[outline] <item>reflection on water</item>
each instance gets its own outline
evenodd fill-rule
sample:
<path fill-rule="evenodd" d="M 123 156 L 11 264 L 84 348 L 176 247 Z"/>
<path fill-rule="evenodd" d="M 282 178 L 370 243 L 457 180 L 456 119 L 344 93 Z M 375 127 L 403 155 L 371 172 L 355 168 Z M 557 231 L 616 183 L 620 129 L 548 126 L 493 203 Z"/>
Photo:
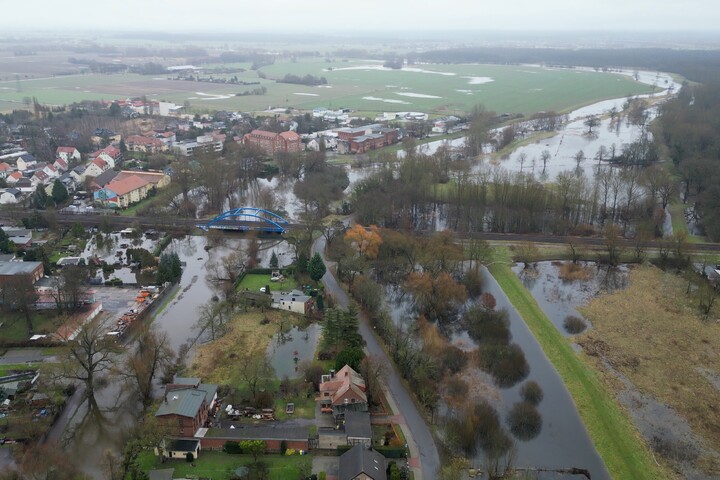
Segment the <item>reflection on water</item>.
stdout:
<path fill-rule="evenodd" d="M 546 315 L 563 335 L 569 336 L 563 326 L 564 319 L 570 315 L 584 318 L 576 309 L 586 304 L 599 293 L 609 293 L 627 288 L 629 280 L 629 267 L 624 265 L 616 267 L 611 267 L 604 265 L 599 266 L 592 262 L 579 262 L 591 277 L 570 282 L 560 279 L 560 266 L 563 262 L 538 262 L 535 267 L 528 272 L 524 268 L 524 264 L 519 264 L 513 267 L 513 271 L 520 277 L 526 287 L 536 300 Z"/>
<path fill-rule="evenodd" d="M 297 368 L 301 363 L 307 361 L 312 361 L 320 338 L 321 328 L 319 324 L 312 324 L 304 328 L 301 328 L 296 326 L 284 333 L 277 333 L 273 338 L 268 347 L 267 352 L 270 358 L 270 362 L 273 367 L 278 378 L 282 378 L 286 376 L 289 378 L 299 378 L 303 373 Z"/>

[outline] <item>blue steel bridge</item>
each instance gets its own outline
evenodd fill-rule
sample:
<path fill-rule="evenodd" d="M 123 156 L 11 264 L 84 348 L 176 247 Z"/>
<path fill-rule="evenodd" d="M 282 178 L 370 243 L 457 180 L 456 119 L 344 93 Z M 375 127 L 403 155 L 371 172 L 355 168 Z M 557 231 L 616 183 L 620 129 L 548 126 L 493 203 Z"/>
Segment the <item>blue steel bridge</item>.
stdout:
<path fill-rule="evenodd" d="M 263 233 L 273 233 L 282 234 L 290 227 L 290 223 L 281 216 L 269 211 L 260 208 L 248 207 L 243 207 L 235 209 L 229 210 L 220 214 L 213 219 L 206 223 L 198 224 L 197 227 L 207 232 L 212 229 L 235 231 L 255 231 Z"/>

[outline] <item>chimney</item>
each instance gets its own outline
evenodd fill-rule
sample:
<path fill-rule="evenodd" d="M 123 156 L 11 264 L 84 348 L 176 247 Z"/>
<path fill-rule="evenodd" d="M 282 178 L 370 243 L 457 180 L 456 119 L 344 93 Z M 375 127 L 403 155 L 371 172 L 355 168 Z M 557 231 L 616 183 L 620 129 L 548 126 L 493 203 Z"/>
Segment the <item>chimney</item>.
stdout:
<path fill-rule="evenodd" d="M 336 370 L 332 369 L 330 371 L 330 377 L 331 379 L 335 377 L 335 371 Z"/>

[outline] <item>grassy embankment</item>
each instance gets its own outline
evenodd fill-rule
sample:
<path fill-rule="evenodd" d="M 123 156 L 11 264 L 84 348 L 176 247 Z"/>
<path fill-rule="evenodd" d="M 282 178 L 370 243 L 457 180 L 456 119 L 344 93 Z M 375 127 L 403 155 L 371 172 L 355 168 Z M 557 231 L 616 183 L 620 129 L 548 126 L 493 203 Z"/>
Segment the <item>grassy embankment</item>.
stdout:
<path fill-rule="evenodd" d="M 489 267 L 491 272 L 533 333 L 546 355 L 559 373 L 573 398 L 580 414 L 594 444 L 613 478 L 622 479 L 648 479 L 673 478 L 672 473 L 654 463 L 650 450 L 633 426 L 627 415 L 618 405 L 595 370 L 590 365 L 586 358 L 574 352 L 569 342 L 553 325 L 507 264 L 496 264 Z"/>
<path fill-rule="evenodd" d="M 695 432 L 705 439 L 707 446 L 720 452 L 720 412 L 717 407 L 720 401 L 720 393 L 714 383 L 720 368 L 720 325 L 716 320 L 720 314 L 720 306 L 715 305 L 707 321 L 703 319 L 699 309 L 699 299 L 696 293 L 687 294 L 687 280 L 680 276 L 664 272 L 654 266 L 642 266 L 630 272 L 630 285 L 628 289 L 594 299 L 580 311 L 592 322 L 594 328 L 579 339 L 587 352 L 599 352 L 600 356 L 592 357 L 598 369 L 604 369 L 602 359 L 628 378 L 641 391 L 670 406 L 686 420 Z M 707 472 L 717 474 L 720 470 L 717 460 L 700 457 L 695 464 Z M 616 382 L 608 382 L 612 390 L 624 390 L 623 386 Z"/>
<path fill-rule="evenodd" d="M 184 459 L 171 460 L 163 464 L 159 464 L 153 452 L 145 450 L 138 458 L 140 468 L 145 472 L 154 469 L 175 468 L 173 476 L 177 478 L 211 478 L 217 480 L 222 480 L 235 478 L 234 472 L 239 466 L 248 465 L 253 462 L 253 457 L 249 455 L 233 455 L 212 451 L 202 451 L 192 465 Z M 296 456 L 264 455 L 259 460 L 268 464 L 269 478 L 273 480 L 295 480 L 300 477 L 300 470 L 299 466 L 301 461 L 310 461 L 309 457 L 304 458 Z"/>

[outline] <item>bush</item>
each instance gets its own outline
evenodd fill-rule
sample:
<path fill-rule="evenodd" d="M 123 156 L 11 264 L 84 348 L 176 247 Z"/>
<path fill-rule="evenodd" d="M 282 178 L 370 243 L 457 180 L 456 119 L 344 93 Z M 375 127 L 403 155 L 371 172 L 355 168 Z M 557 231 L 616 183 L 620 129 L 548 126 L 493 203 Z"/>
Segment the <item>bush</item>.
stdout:
<path fill-rule="evenodd" d="M 467 354 L 461 349 L 455 346 L 449 345 L 441 353 L 440 361 L 443 368 L 447 370 L 452 374 L 458 373 L 460 371 L 464 368 L 468 361 Z"/>
<path fill-rule="evenodd" d="M 446 391 L 449 396 L 459 399 L 463 399 L 467 395 L 469 388 L 468 384 L 463 380 L 459 378 L 453 377 L 448 379 L 446 383 Z"/>
<path fill-rule="evenodd" d="M 186 455 L 186 461 L 187 463 L 191 463 L 194 461 L 194 457 L 193 453 L 189 452 L 187 452 Z"/>
<path fill-rule="evenodd" d="M 507 421 L 510 427 L 510 430 L 515 437 L 521 440 L 526 441 L 533 439 L 540 433 L 542 426 L 542 419 L 540 414 L 537 410 L 535 406 L 527 402 L 519 402 L 514 404 L 507 417 Z"/>
<path fill-rule="evenodd" d="M 520 390 L 520 394 L 524 401 L 536 406 L 541 402 L 544 396 L 542 389 L 538 383 L 534 381 L 529 381 L 524 384 Z"/>
<path fill-rule="evenodd" d="M 467 311 L 464 316 L 464 320 L 469 334 L 474 340 L 480 343 L 498 343 L 505 344 L 509 342 L 511 337 L 508 315 L 505 310 L 495 311 L 476 307 Z"/>
<path fill-rule="evenodd" d="M 461 280 L 461 284 L 465 286 L 467 291 L 470 298 L 476 298 L 481 295 L 482 291 L 482 277 L 478 268 L 472 268 L 466 272 L 463 276 Z"/>
<path fill-rule="evenodd" d="M 566 331 L 571 334 L 578 334 L 584 331 L 587 327 L 586 323 L 582 318 L 575 316 L 571 315 L 566 317 L 563 324 Z"/>
<path fill-rule="evenodd" d="M 287 450 L 287 442 L 286 440 L 282 440 L 280 444 L 280 454 L 284 456 Z"/>
<path fill-rule="evenodd" d="M 228 454 L 242 454 L 242 450 L 238 442 L 235 442 L 229 441 L 224 444 L 223 448 L 223 452 L 227 453 Z"/>
<path fill-rule="evenodd" d="M 480 350 L 480 354 L 478 359 L 480 368 L 492 375 L 496 384 L 502 388 L 508 388 L 522 380 L 529 374 L 529 367 L 522 349 L 516 344 L 502 345 L 504 344 L 491 344 L 483 346 Z"/>

